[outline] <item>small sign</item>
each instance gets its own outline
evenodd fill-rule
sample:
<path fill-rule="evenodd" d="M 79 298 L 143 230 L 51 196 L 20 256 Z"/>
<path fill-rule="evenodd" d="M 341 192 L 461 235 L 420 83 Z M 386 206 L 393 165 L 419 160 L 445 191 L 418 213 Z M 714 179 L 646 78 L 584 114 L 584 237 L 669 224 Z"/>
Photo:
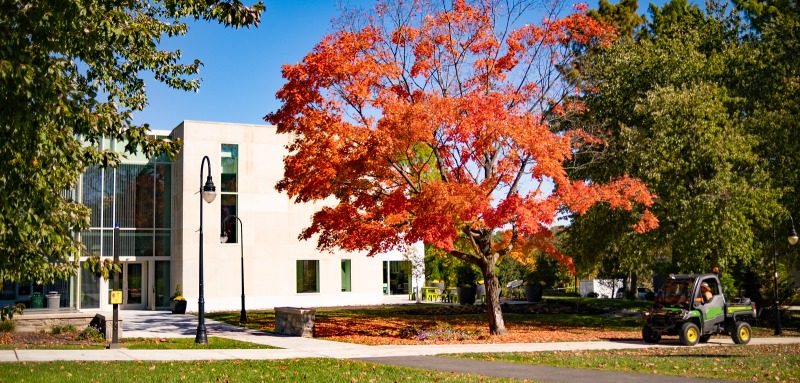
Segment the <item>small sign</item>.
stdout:
<path fill-rule="evenodd" d="M 114 290 L 112 291 L 111 292 L 111 304 L 122 304 L 123 299 L 122 296 L 122 290 Z"/>

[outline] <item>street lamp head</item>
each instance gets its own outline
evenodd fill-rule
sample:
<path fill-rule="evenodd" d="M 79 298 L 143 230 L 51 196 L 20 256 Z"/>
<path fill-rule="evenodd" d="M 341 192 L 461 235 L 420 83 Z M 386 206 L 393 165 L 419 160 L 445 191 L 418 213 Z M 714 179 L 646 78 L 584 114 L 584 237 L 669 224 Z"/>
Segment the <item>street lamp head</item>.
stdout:
<path fill-rule="evenodd" d="M 203 186 L 202 195 L 203 200 L 209 203 L 213 202 L 216 196 L 215 189 L 212 179 L 211 175 L 209 174 L 206 181 L 205 185 Z"/>
<path fill-rule="evenodd" d="M 794 225 L 793 218 L 790 213 L 791 226 L 791 230 L 790 235 L 788 238 L 788 240 L 791 245 L 795 245 L 798 241 L 798 236 L 795 229 Z"/>

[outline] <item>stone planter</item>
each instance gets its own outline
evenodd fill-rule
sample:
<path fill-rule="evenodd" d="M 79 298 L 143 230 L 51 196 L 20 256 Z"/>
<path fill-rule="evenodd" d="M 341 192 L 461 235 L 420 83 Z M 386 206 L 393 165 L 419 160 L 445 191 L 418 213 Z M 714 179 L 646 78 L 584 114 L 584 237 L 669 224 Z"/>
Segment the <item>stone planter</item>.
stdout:
<path fill-rule="evenodd" d="M 298 336 L 309 338 L 313 338 L 314 334 L 315 314 L 315 309 L 305 308 L 283 307 L 277 307 L 275 310 L 275 333 L 278 334 Z"/>
<path fill-rule="evenodd" d="M 172 314 L 185 314 L 187 305 L 187 301 L 183 300 L 178 301 L 174 300 L 172 300 L 171 302 L 170 300 L 170 305 Z"/>
<path fill-rule="evenodd" d="M 540 302 L 542 299 L 543 289 L 541 285 L 537 284 L 532 284 L 528 285 L 525 285 L 525 290 L 526 298 L 528 302 Z"/>
<path fill-rule="evenodd" d="M 458 296 L 459 303 L 462 305 L 471 305 L 475 303 L 476 291 L 476 287 L 472 286 L 468 286 L 466 287 L 457 287 L 456 291 Z"/>

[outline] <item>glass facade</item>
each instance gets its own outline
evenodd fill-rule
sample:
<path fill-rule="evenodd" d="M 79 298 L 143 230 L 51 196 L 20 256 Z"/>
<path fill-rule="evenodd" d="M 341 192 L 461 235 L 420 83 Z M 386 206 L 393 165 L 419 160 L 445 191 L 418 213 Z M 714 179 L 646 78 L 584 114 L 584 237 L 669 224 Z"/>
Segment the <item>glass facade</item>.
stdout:
<path fill-rule="evenodd" d="M 87 248 L 87 256 L 113 257 L 114 240 L 113 233 L 116 224 L 120 229 L 120 258 L 125 265 L 122 277 L 126 282 L 124 300 L 126 305 L 143 305 L 148 299 L 147 290 L 155 290 L 155 301 L 151 306 L 169 306 L 169 261 L 162 258 L 155 260 L 155 266 L 146 260 L 158 257 L 171 257 L 171 209 L 172 166 L 167 156 L 148 158 L 142 155 L 122 154 L 122 162 L 116 169 L 91 166 L 83 175 L 76 191 L 77 200 L 91 209 L 90 229 L 81 233 L 81 240 Z M 100 279 L 82 267 L 79 277 L 80 292 L 79 299 L 79 308 L 100 308 Z M 123 152 L 124 144 L 103 139 L 101 149 Z M 155 267 L 155 280 L 153 284 L 148 282 L 148 270 Z"/>
<path fill-rule="evenodd" d="M 238 144 L 221 144 L 221 184 L 220 188 L 221 208 L 220 218 L 222 222 L 223 229 L 227 238 L 226 243 L 238 243 L 238 232 L 239 226 L 236 219 L 229 219 L 225 221 L 228 216 L 238 216 Z"/>
<path fill-rule="evenodd" d="M 121 231 L 121 256 L 169 256 L 169 244 L 171 220 L 171 163 L 149 163 L 147 164 L 122 164 L 116 169 L 105 169 L 95 166 L 90 167 L 84 175 L 81 190 L 81 202 L 92 210 L 89 231 L 83 233 L 82 240 L 92 255 L 113 256 L 113 227 L 118 224 Z"/>

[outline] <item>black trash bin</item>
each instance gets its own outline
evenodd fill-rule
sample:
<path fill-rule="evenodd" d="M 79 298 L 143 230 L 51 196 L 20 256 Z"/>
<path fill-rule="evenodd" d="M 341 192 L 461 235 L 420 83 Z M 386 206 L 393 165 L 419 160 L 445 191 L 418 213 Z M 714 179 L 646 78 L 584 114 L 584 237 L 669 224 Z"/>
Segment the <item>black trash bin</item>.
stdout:
<path fill-rule="evenodd" d="M 37 292 L 35 292 L 30 296 L 31 308 L 43 308 L 44 306 L 44 297 L 41 293 Z"/>

